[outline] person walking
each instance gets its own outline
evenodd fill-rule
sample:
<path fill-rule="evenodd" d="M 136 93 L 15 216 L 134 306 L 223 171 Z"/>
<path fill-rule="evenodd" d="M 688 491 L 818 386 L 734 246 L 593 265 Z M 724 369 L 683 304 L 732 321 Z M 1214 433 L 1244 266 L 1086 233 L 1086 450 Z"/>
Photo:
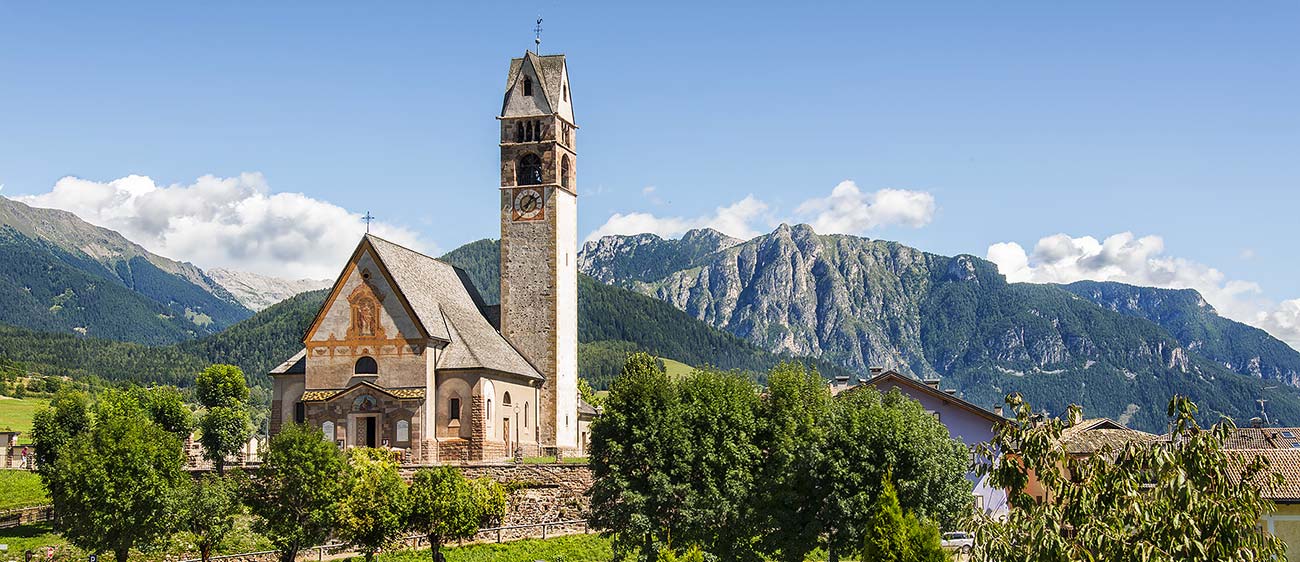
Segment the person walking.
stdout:
<path fill-rule="evenodd" d="M 21 453 L 21 460 L 20 467 L 21 469 L 30 470 L 29 461 L 29 452 L 27 446 L 24 446 Z"/>

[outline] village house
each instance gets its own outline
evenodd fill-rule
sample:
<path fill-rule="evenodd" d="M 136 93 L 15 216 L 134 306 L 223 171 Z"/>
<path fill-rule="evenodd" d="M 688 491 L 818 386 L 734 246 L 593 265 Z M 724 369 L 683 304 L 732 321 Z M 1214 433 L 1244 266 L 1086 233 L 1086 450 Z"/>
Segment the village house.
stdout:
<path fill-rule="evenodd" d="M 951 437 L 960 441 L 973 451 L 976 446 L 991 441 L 998 425 L 1006 422 L 1000 412 L 991 411 L 963 399 L 951 390 L 940 390 L 940 381 L 936 379 L 922 381 L 895 372 L 873 367 L 871 379 L 859 380 L 857 385 L 851 385 L 846 377 L 838 378 L 832 386 L 832 392 L 837 394 L 861 386 L 871 386 L 883 393 L 896 389 L 917 401 L 947 428 Z M 972 485 L 972 492 L 975 508 L 995 518 L 1007 512 L 1007 497 L 1004 490 L 990 486 L 987 481 L 972 470 L 966 474 Z"/>
<path fill-rule="evenodd" d="M 1260 527 L 1285 542 L 1289 553 L 1300 552 L 1300 428 L 1288 427 L 1261 427 L 1237 428 L 1225 443 L 1235 461 L 1231 468 L 1238 475 L 1257 457 L 1261 457 L 1269 463 L 1265 475 L 1280 475 L 1283 483 L 1276 488 L 1267 488 L 1264 495 L 1274 503 L 1275 509 L 1261 518 Z"/>
<path fill-rule="evenodd" d="M 505 459 L 515 455 L 584 454 L 595 410 L 580 403 L 577 387 L 577 245 L 576 129 L 565 56 L 540 56 L 530 52 L 511 61 L 499 119 L 500 205 L 495 213 L 500 225 L 500 305 L 487 305 L 464 270 L 368 233 L 359 241 L 303 339 L 303 349 L 270 372 L 274 382 L 270 429 L 273 435 L 289 422 L 309 424 L 341 447 L 386 447 L 403 452 L 410 463 L 421 464 Z"/>

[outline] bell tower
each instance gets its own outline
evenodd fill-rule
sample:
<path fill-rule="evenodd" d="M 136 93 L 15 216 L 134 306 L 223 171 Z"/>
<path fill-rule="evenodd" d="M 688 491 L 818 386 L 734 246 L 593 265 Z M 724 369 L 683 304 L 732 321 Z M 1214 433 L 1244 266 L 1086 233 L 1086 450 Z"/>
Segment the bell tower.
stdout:
<path fill-rule="evenodd" d="M 512 59 L 500 119 L 501 249 L 500 253 L 501 333 L 545 376 L 539 393 L 537 421 L 538 442 L 543 449 L 575 450 L 577 443 L 577 320 L 576 129 L 571 102 L 565 55 L 542 56 L 528 51 L 522 58 Z"/>

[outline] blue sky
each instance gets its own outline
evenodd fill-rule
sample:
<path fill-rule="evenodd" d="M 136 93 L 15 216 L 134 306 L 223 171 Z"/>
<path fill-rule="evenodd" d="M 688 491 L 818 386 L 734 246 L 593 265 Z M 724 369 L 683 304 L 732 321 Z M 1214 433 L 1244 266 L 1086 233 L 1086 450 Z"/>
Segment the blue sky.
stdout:
<path fill-rule="evenodd" d="M 1277 312 L 1274 307 L 1299 296 L 1294 232 L 1300 195 L 1300 3 L 1290 2 L 902 3 L 439 3 L 41 3 L 0 1 L 0 194 L 71 209 L 131 235 L 144 207 L 87 209 L 75 184 L 56 197 L 50 192 L 65 175 L 102 185 L 134 174 L 150 177 L 155 187 L 196 185 L 203 176 L 240 179 L 188 193 L 260 192 L 270 206 L 322 202 L 356 213 L 372 211 L 393 234 L 435 252 L 496 233 L 496 122 L 508 61 L 531 46 L 533 18 L 545 17 L 542 51 L 568 53 L 579 132 L 580 234 L 599 230 L 616 213 L 678 224 L 711 224 L 719 209 L 752 197 L 763 209 L 745 217 L 749 231 L 814 216 L 798 209 L 849 179 L 871 220 L 838 223 L 852 233 L 901 241 L 936 253 L 988 255 L 992 245 L 1015 241 L 1029 260 L 1018 278 L 1042 281 L 1097 277 L 1201 288 L 1215 306 L 1244 294 L 1250 303 L 1233 316 Z M 227 265 L 269 272 L 273 258 L 240 262 L 252 249 L 204 254 L 157 233 L 145 245 L 206 266 Z M 933 203 L 923 217 L 891 221 L 870 208 L 872 194 L 883 188 L 927 195 Z M 318 271 L 313 262 L 288 260 L 284 276 Z M 1039 239 L 1060 233 L 1071 236 L 1034 251 Z M 1088 243 L 1127 232 L 1108 247 Z M 273 256 L 299 250 L 287 242 Z"/>

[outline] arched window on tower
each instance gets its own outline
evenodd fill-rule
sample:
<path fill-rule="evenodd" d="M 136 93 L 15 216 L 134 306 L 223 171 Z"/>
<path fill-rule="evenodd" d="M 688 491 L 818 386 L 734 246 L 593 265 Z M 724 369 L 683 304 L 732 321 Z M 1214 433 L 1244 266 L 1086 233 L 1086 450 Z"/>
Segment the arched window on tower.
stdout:
<path fill-rule="evenodd" d="M 516 185 L 538 185 L 542 183 L 542 161 L 536 154 L 525 154 L 519 161 L 517 171 Z"/>
<path fill-rule="evenodd" d="M 524 142 L 524 122 L 516 122 L 515 127 L 515 142 Z"/>
<path fill-rule="evenodd" d="M 378 369 L 376 360 L 374 358 L 367 356 L 363 356 L 357 360 L 354 369 L 354 374 L 361 375 L 371 375 L 378 374 Z"/>
<path fill-rule="evenodd" d="M 531 77 L 525 76 L 523 80 L 523 95 L 528 96 L 533 96 L 533 87 Z"/>
<path fill-rule="evenodd" d="M 560 173 L 561 185 L 566 188 L 570 188 L 570 159 L 567 154 L 562 156 Z"/>

